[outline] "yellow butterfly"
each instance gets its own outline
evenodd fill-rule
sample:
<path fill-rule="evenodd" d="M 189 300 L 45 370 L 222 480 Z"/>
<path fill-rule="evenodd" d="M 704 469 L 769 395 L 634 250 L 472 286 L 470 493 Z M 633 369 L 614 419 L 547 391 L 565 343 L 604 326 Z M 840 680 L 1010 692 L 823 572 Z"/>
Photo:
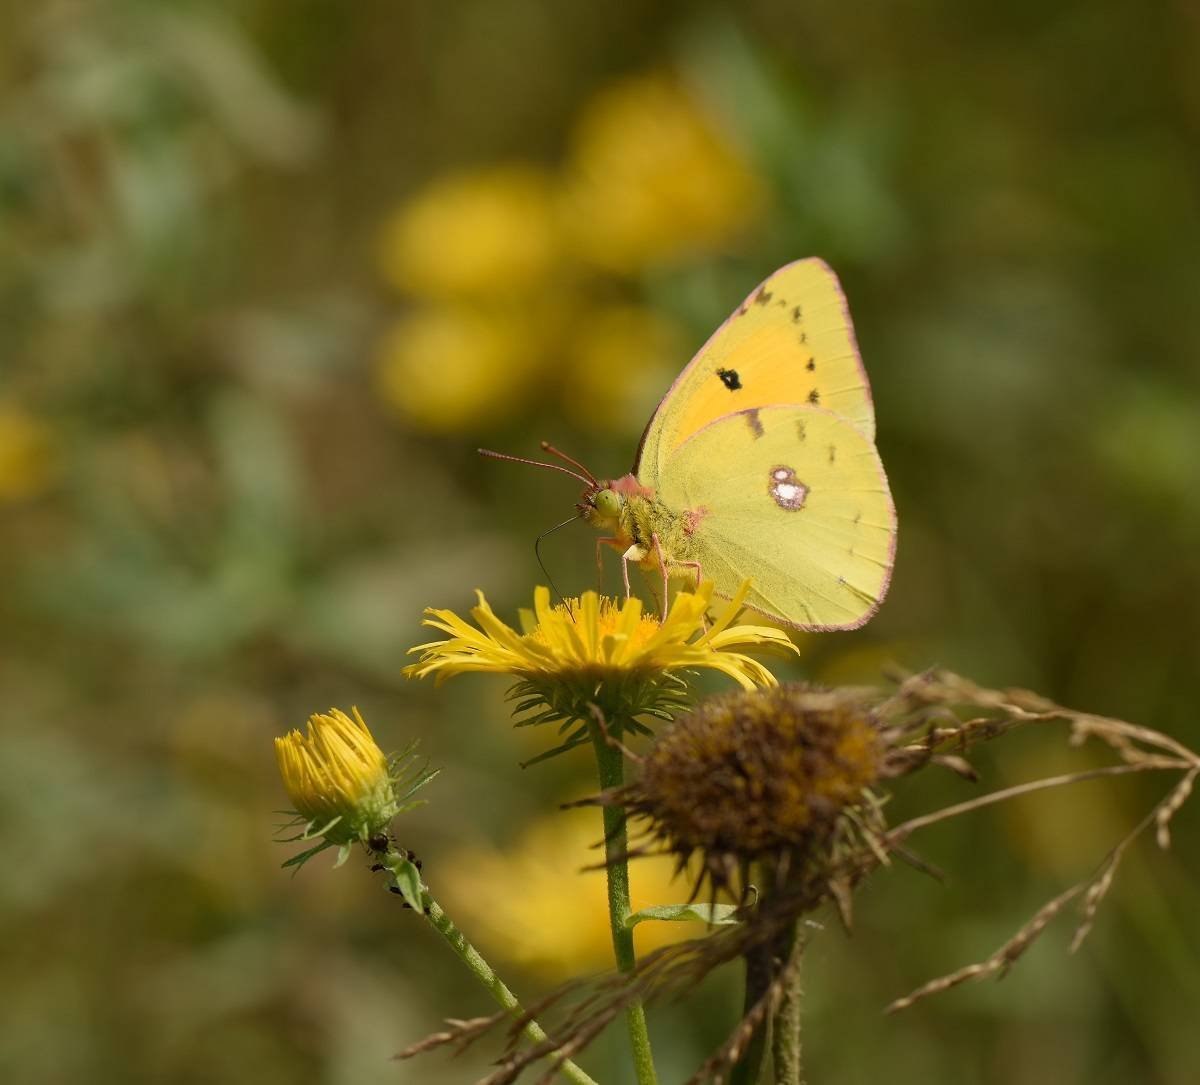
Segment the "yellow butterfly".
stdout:
<path fill-rule="evenodd" d="M 547 444 L 542 447 L 579 470 L 560 468 L 586 484 L 578 514 L 605 533 L 597 545 L 620 550 L 626 594 L 630 591 L 628 568 L 631 561 L 662 576 L 664 609 L 672 576 L 713 580 L 716 593 L 730 598 L 746 578 L 753 582 L 747 605 L 776 620 L 806 630 L 857 629 L 875 613 L 887 591 L 895 554 L 896 516 L 885 474 L 874 442 L 874 411 L 844 295 L 833 271 L 821 259 L 809 258 L 786 265 L 760 285 L 712 336 L 675 381 L 648 424 L 631 474 L 615 480 L 598 480 L 585 467 Z"/>

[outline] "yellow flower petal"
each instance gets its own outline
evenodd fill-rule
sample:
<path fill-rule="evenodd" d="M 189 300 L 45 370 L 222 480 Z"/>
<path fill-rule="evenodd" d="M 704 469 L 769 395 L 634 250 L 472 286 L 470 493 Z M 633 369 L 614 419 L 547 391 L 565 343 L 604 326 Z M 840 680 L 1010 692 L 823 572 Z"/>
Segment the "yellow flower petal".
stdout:
<path fill-rule="evenodd" d="M 456 674 L 471 672 L 501 673 L 520 679 L 558 677 L 565 681 L 616 679 L 624 675 L 655 675 L 682 669 L 709 668 L 725 673 L 746 688 L 776 683 L 770 671 L 743 651 L 760 647 L 794 652 L 794 647 L 784 632 L 766 627 L 733 624 L 746 590 L 725 610 L 711 629 L 705 630 L 705 616 L 714 588 L 707 582 L 696 592 L 679 592 L 664 621 L 643 614 L 640 599 L 618 601 L 590 592 L 565 604 L 552 605 L 548 588 L 535 589 L 531 619 L 527 614 L 521 634 L 497 617 L 482 595 L 472 613 L 476 627 L 446 610 L 428 609 L 424 624 L 451 634 L 446 640 L 428 642 L 410 650 L 421 658 L 404 672 L 413 677 L 435 676 L 439 681 Z"/>
<path fill-rule="evenodd" d="M 345 825 L 337 834 L 339 839 L 355 839 L 363 828 L 383 823 L 395 813 L 394 796 L 387 759 L 376 744 L 357 709 L 353 709 L 353 719 L 336 708 L 325 714 L 314 714 L 309 720 L 306 735 L 295 729 L 275 740 L 277 759 L 284 785 L 297 813 L 316 824 L 338 819 Z"/>

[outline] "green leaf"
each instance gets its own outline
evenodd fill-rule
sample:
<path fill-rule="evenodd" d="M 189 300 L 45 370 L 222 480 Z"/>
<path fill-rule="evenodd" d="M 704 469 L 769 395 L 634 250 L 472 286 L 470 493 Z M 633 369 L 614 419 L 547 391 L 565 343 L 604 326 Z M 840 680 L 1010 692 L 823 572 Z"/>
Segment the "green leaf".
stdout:
<path fill-rule="evenodd" d="M 738 906 L 727 904 L 694 903 L 690 904 L 658 905 L 641 909 L 629 915 L 624 922 L 625 929 L 631 929 L 643 921 L 654 920 L 675 922 L 692 921 L 699 921 L 715 926 L 733 925 L 740 921 L 735 916 Z"/>
<path fill-rule="evenodd" d="M 424 912 L 423 887 L 419 871 L 413 862 L 392 852 L 385 860 L 389 870 L 392 873 L 395 885 L 400 891 L 405 901 L 417 912 Z"/>

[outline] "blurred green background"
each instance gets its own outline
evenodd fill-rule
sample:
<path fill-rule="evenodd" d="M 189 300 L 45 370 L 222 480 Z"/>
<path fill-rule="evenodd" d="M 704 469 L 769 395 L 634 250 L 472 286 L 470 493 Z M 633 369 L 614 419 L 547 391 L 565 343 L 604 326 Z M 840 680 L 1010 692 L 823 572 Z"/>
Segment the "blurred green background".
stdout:
<path fill-rule="evenodd" d="M 787 260 L 818 253 L 842 275 L 875 392 L 881 449 L 900 511 L 898 564 L 890 599 L 864 631 L 807 638 L 791 676 L 870 682 L 886 661 L 954 667 L 985 683 L 1028 685 L 1062 702 L 1156 726 L 1195 746 L 1200 583 L 1200 19 L 1190 3 L 1091 3 L 715 4 L 269 0 L 241 3 L 4 2 L 0 53 L 0 837 L 3 841 L 0 1078 L 10 1082 L 465 1082 L 489 1053 L 395 1065 L 388 1056 L 449 1017 L 490 1010 L 442 946 L 355 861 L 335 874 L 323 858 L 290 879 L 270 835 L 283 803 L 270 738 L 314 711 L 357 703 L 387 748 L 417 737 L 444 773 L 400 831 L 455 914 L 527 997 L 605 960 L 599 876 L 570 877 L 599 831 L 552 811 L 593 786 L 583 753 L 523 772 L 516 766 L 550 739 L 508 729 L 500 679 L 463 679 L 438 692 L 399 675 L 427 604 L 466 609 L 477 586 L 510 618 L 541 579 L 530 545 L 577 497 L 562 477 L 479 460 L 477 444 L 528 455 L 545 436 L 608 476 L 624 473 L 651 408 L 694 349 L 758 281 Z M 1195 808 L 1177 819 L 1174 852 L 1137 847 L 1084 950 L 1067 958 L 1068 926 L 1052 930 L 1003 983 L 964 988 L 889 1019 L 885 1002 L 998 946 L 1040 903 L 1086 873 L 1166 785 L 1143 779 L 1089 784 L 949 825 L 916 842 L 951 875 L 946 887 L 906 870 L 883 872 L 865 890 L 852 939 L 831 923 L 809 952 L 806 1051 L 811 1082 L 1193 1082 L 1200 1062 L 1200 889 Z M 683 1080 L 735 1021 L 737 976 L 720 974 L 686 1003 L 653 1011 L 664 1085 Z M 1019 736 L 981 758 L 986 786 L 1092 763 L 1049 731 Z M 546 542 L 548 568 L 565 591 L 591 586 L 593 537 L 578 524 Z M 960 781 L 918 776 L 897 798 L 897 814 L 978 793 Z M 623 1082 L 619 1031 L 582 1060 L 605 1082 Z M 652 873 L 635 870 L 635 890 L 659 900 Z"/>

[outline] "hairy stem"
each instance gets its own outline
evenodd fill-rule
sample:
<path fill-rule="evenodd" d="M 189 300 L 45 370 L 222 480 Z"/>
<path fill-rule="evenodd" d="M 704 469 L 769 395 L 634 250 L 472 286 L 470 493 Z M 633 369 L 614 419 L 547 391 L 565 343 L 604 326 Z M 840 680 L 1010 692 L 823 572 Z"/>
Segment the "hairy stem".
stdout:
<path fill-rule="evenodd" d="M 426 906 L 425 917 L 433 928 L 439 933 L 499 1005 L 519 1015 L 524 1012 L 517 998 L 427 891 L 424 895 Z M 566 1060 L 560 1067 L 561 1074 L 575 1085 L 597 1085 L 594 1079 L 573 1062 Z M 536 1021 L 529 1020 L 521 1033 L 534 1044 L 544 1043 L 549 1037 Z"/>
<path fill-rule="evenodd" d="M 636 961 L 632 931 L 625 927 L 625 922 L 631 911 L 628 874 L 626 821 L 624 811 L 617 806 L 603 806 L 602 811 L 605 836 L 609 914 L 615 960 L 618 970 L 627 973 L 634 971 Z M 644 1008 L 640 1002 L 633 1002 L 626 1011 L 627 1025 L 634 1058 L 637 1085 L 656 1085 L 657 1081 Z M 600 787 L 604 790 L 621 786 L 624 775 L 624 755 L 618 747 L 610 743 L 600 722 L 591 722 L 590 728 L 597 761 Z"/>
<path fill-rule="evenodd" d="M 783 999 L 774 1019 L 772 1029 L 772 1051 L 776 1085 L 803 1085 L 801 1036 L 802 990 L 798 958 L 792 965 L 783 995 Z M 800 934 L 797 924 L 792 930 L 788 943 L 785 959 L 790 961 L 798 951 L 796 943 Z"/>

